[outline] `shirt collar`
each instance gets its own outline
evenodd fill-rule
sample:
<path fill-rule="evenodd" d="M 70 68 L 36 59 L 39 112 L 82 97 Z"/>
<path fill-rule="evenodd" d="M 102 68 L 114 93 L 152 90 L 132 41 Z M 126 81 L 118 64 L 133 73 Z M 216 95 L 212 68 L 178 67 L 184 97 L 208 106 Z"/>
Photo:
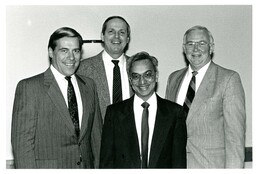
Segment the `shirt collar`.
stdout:
<path fill-rule="evenodd" d="M 210 60 L 209 62 L 196 72 L 198 72 L 198 74 L 205 74 L 205 73 L 207 70 L 209 66 L 212 61 Z M 191 75 L 194 70 L 192 70 L 191 66 L 189 63 L 188 72 L 187 70 L 187 75 L 190 75 L 193 76 Z"/>
<path fill-rule="evenodd" d="M 61 80 L 59 79 L 63 80 L 64 79 L 65 81 L 65 76 L 62 74 L 61 74 L 51 63 L 50 68 L 55 78 Z M 74 73 L 72 76 L 71 74 L 71 79 L 74 78 Z"/>
<path fill-rule="evenodd" d="M 119 60 L 119 63 L 122 64 L 124 63 L 124 54 L 122 54 L 119 58 L 115 59 L 113 59 L 104 49 L 103 54 L 103 60 L 106 62 L 111 62 L 112 64 L 111 60 Z"/>
<path fill-rule="evenodd" d="M 154 92 L 152 95 L 146 102 L 153 106 L 154 105 L 158 104 L 157 103 L 156 93 Z M 143 100 L 135 94 L 134 100 L 134 104 L 135 103 L 138 105 L 140 105 L 146 101 Z"/>

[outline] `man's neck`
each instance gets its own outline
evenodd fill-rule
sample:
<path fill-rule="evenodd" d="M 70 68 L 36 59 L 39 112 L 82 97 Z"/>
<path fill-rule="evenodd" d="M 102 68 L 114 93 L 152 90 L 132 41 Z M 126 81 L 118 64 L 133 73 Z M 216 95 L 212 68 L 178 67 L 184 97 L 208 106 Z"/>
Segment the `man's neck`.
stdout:
<path fill-rule="evenodd" d="M 109 54 L 105 49 L 105 51 L 108 55 L 114 59 L 117 59 L 123 55 L 123 53 L 119 54 Z"/>

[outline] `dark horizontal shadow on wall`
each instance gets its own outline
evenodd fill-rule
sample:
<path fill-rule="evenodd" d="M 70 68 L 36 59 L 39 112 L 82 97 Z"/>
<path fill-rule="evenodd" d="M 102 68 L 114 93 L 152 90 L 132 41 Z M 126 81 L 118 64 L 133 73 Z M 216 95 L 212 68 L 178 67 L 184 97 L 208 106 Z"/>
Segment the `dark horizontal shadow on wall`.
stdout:
<path fill-rule="evenodd" d="M 83 40 L 83 43 L 103 43 L 102 40 Z"/>

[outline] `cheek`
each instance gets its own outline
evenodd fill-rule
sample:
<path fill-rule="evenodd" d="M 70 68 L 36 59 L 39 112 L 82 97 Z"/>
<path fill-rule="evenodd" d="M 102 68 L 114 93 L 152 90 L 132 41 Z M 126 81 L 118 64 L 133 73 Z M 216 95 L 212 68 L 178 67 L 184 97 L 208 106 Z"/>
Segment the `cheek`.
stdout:
<path fill-rule="evenodd" d="M 81 57 L 81 54 L 77 54 L 79 55 L 75 55 L 75 59 L 76 61 L 80 61 Z"/>
<path fill-rule="evenodd" d="M 201 52 L 204 54 L 209 54 L 210 50 L 211 49 L 207 49 Z"/>
<path fill-rule="evenodd" d="M 123 41 L 125 42 L 126 45 L 129 41 L 130 40 L 126 37 L 124 39 L 123 37 Z"/>

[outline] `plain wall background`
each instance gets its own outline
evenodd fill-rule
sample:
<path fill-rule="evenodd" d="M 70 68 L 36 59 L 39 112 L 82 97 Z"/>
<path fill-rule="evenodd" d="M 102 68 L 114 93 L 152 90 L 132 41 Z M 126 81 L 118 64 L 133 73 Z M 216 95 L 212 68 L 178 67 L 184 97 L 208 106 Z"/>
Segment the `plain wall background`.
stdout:
<path fill-rule="evenodd" d="M 131 27 L 131 40 L 127 54 L 130 56 L 140 51 L 145 51 L 159 59 L 159 76 L 158 93 L 161 97 L 165 97 L 165 92 L 167 80 L 170 73 L 185 66 L 184 59 L 182 53 L 182 43 L 183 35 L 187 29 L 195 25 L 201 25 L 205 26 L 212 32 L 215 42 L 215 54 L 213 61 L 222 66 L 237 71 L 240 75 L 245 92 L 246 98 L 247 127 L 246 138 L 246 147 L 252 146 L 252 6 L 246 5 L 233 6 L 229 5 L 213 5 L 209 6 L 199 5 L 193 5 L 177 6 L 173 5 L 143 6 L 119 6 L 114 6 L 7 6 L 6 9 L 6 160 L 13 159 L 10 140 L 12 108 L 16 86 L 19 80 L 26 78 L 45 71 L 48 67 L 48 55 L 47 48 L 49 37 L 56 29 L 64 26 L 68 26 L 74 28 L 82 35 L 85 40 L 92 39 L 100 39 L 100 34 L 102 25 L 105 19 L 112 15 L 118 15 L 122 16 L 127 20 Z M 85 58 L 96 54 L 103 49 L 100 44 L 83 44 Z"/>

